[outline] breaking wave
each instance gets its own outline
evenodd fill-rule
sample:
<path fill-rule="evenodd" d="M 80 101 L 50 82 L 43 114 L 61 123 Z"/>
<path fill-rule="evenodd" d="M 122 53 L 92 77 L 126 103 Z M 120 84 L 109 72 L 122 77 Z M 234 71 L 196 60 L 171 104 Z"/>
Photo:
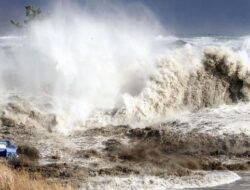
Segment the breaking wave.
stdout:
<path fill-rule="evenodd" d="M 142 5 L 124 6 L 120 6 L 115 3 L 105 3 L 103 4 L 99 3 L 94 7 L 86 7 L 82 9 L 70 3 L 62 9 L 57 6 L 52 13 L 39 21 L 35 21 L 23 31 L 23 37 L 11 36 L 0 37 L 0 91 L 2 94 L 11 93 L 21 94 L 26 97 L 32 96 L 37 97 L 49 96 L 53 100 L 54 112 L 68 116 L 74 121 L 79 119 L 83 120 L 95 109 L 109 109 L 120 105 L 122 93 L 127 93 L 135 95 L 139 93 L 143 87 L 146 79 L 154 68 L 154 62 L 157 52 L 155 45 L 155 36 L 163 30 L 157 20 L 149 10 Z"/>
<path fill-rule="evenodd" d="M 191 53 L 187 54 L 184 50 L 179 50 L 183 57 L 184 53 L 184 60 L 175 55 L 164 58 L 158 61 L 156 72 L 150 77 L 150 79 L 140 95 L 136 97 L 128 96 L 130 95 L 125 96 L 126 109 L 129 117 L 133 116 L 140 121 L 144 119 L 151 120 L 159 119 L 165 117 L 173 112 L 179 111 L 183 109 L 187 109 L 195 111 L 207 107 L 216 107 L 223 104 L 235 104 L 235 103 L 248 101 L 250 96 L 250 73 L 249 66 L 242 61 L 237 55 L 228 49 L 217 47 L 209 47 L 204 50 L 204 56 L 199 60 Z"/>
<path fill-rule="evenodd" d="M 222 105 L 235 105 L 239 103 L 248 103 L 250 96 L 250 69 L 248 63 L 248 59 L 246 55 L 238 52 L 233 52 L 230 48 L 217 46 L 206 47 L 200 50 L 189 44 L 187 44 L 175 49 L 167 51 L 159 57 L 156 64 L 156 68 L 145 83 L 147 83 L 139 95 L 133 96 L 129 94 L 125 94 L 123 98 L 125 106 L 120 109 L 114 109 L 110 111 L 97 112 L 90 118 L 89 123 L 97 125 L 108 125 L 109 123 L 120 124 L 136 124 L 140 123 L 149 124 L 155 123 L 173 116 L 177 113 L 188 111 L 195 112 L 205 108 L 216 108 Z"/>
<path fill-rule="evenodd" d="M 153 123 L 179 112 L 187 110 L 194 111 L 209 107 L 217 107 L 224 104 L 235 104 L 239 102 L 248 102 L 250 94 L 250 72 L 248 63 L 248 37 L 236 39 L 207 38 L 182 38 L 161 35 L 166 31 L 160 25 L 157 20 L 149 10 L 141 5 L 136 5 L 132 14 L 129 7 L 122 7 L 105 4 L 106 8 L 93 8 L 82 11 L 75 7 L 68 7 L 67 11 L 63 13 L 58 9 L 48 18 L 35 22 L 26 30 L 24 37 L 8 36 L 0 37 L 0 59 L 1 63 L 0 74 L 0 91 L 6 94 L 14 92 L 23 96 L 48 97 L 52 103 L 53 111 L 58 115 L 69 118 L 72 122 L 80 120 L 87 125 L 95 123 L 102 126 L 112 123 L 124 124 L 139 123 Z M 73 126 L 71 122 L 63 127 Z"/>

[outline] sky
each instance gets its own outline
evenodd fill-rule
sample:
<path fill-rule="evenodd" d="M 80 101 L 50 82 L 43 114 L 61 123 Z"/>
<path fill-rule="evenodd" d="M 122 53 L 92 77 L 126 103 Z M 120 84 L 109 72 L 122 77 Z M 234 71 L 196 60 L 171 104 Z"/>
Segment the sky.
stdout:
<path fill-rule="evenodd" d="M 137 2 L 139 2 L 147 6 L 156 16 L 169 32 L 176 34 L 197 35 L 246 35 L 250 34 L 250 0 L 98 0 L 101 1 L 120 1 L 122 5 Z M 0 0 L 0 34 L 6 33 L 6 31 L 12 27 L 9 21 L 17 18 L 21 20 L 24 15 L 24 5 L 31 4 L 41 7 L 44 12 L 49 11 L 50 4 L 56 0 Z M 73 1 L 79 1 L 81 5 L 88 0 L 70 0 Z M 60 0 L 63 1 L 71 1 L 69 0 Z"/>

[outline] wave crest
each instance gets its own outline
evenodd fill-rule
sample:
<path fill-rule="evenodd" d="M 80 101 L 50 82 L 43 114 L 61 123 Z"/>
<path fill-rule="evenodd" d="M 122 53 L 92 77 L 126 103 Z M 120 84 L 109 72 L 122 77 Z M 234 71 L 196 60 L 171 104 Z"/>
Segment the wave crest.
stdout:
<path fill-rule="evenodd" d="M 158 63 L 156 72 L 151 76 L 146 86 L 140 95 L 136 97 L 133 97 L 127 94 L 124 98 L 126 106 L 126 110 L 129 118 L 133 118 L 138 121 L 145 120 L 150 121 L 154 121 L 179 110 L 188 109 L 195 111 L 207 107 L 215 107 L 224 104 L 232 104 L 237 103 L 240 101 L 248 101 L 250 96 L 250 71 L 248 66 L 234 53 L 228 49 L 216 47 L 209 47 L 204 50 L 203 57 L 200 61 L 201 64 L 197 64 L 197 55 L 193 56 L 192 52 L 186 53 L 183 55 L 186 60 L 182 58 L 173 58 L 173 57 L 161 59 Z M 184 50 L 179 50 L 181 55 Z"/>

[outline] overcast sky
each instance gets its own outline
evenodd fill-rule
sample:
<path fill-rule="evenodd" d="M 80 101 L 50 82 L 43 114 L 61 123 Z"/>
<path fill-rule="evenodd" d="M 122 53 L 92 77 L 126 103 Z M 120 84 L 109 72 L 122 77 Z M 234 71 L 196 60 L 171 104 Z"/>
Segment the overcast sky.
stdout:
<path fill-rule="evenodd" d="M 168 30 L 176 34 L 194 34 L 205 35 L 209 34 L 228 35 L 241 35 L 250 34 L 250 0 L 111 0 L 112 2 L 120 1 L 124 4 L 138 1 L 146 5 L 150 9 L 151 9 Z M 7 29 L 11 27 L 9 21 L 11 19 L 23 19 L 20 17 L 24 15 L 23 5 L 32 4 L 41 7 L 45 12 L 49 10 L 50 5 L 54 0 L 0 0 L 0 33 L 4 33 Z M 87 0 L 70 0 L 73 1 L 78 1 L 83 3 Z M 69 0 L 60 0 L 63 1 L 71 1 Z M 104 1 L 106 0 L 99 0 Z"/>

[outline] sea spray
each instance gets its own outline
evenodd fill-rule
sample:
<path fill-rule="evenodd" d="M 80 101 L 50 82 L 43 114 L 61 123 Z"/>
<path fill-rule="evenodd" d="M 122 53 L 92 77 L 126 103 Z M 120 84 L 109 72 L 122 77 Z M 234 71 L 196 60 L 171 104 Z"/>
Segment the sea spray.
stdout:
<path fill-rule="evenodd" d="M 58 114 L 65 114 L 73 121 L 80 119 L 83 120 L 95 109 L 104 109 L 111 108 L 122 105 L 122 96 L 125 92 L 134 95 L 139 93 L 145 84 L 149 75 L 154 69 L 154 64 L 157 52 L 154 47 L 155 43 L 155 38 L 159 33 L 163 31 L 158 22 L 150 12 L 144 6 L 139 6 L 137 11 L 131 12 L 128 7 L 122 7 L 105 3 L 102 8 L 98 7 L 91 7 L 91 11 L 86 8 L 81 10 L 77 9 L 73 4 L 60 10 L 58 6 L 51 15 L 45 16 L 42 20 L 34 21 L 25 30 L 25 37 L 22 42 L 21 47 L 13 47 L 1 49 L 0 55 L 1 65 L 0 72 L 1 76 L 0 78 L 1 90 L 7 93 L 12 92 L 26 96 L 50 96 L 54 101 L 54 111 Z M 113 12 L 109 12 L 111 8 Z"/>
<path fill-rule="evenodd" d="M 132 187 L 144 189 L 186 188 L 209 187 L 233 182 L 241 178 L 235 173 L 226 171 L 197 172 L 198 169 L 212 170 L 230 168 L 249 168 L 249 164 L 244 162 L 239 164 L 221 162 L 229 156 L 246 158 L 249 153 L 249 104 L 245 103 L 249 100 L 249 83 L 248 52 L 235 48 L 215 47 L 203 48 L 202 37 L 198 44 L 174 37 L 159 37 L 158 32 L 162 32 L 157 26 L 157 21 L 143 12 L 143 17 L 135 17 L 126 10 L 111 6 L 112 14 L 106 10 L 101 14 L 91 13 L 86 10 L 80 13 L 75 8 L 64 13 L 60 11 L 30 25 L 22 39 L 13 45 L 1 44 L 3 40 L 7 41 L 13 37 L 0 38 L 1 77 L 0 89 L 5 98 L 0 97 L 2 136 L 38 147 L 41 154 L 40 164 L 49 174 L 59 167 L 67 169 L 69 176 L 78 176 L 78 181 L 88 188 L 125 189 Z M 59 134 L 56 130 L 70 130 L 70 125 L 75 129 L 66 135 Z M 134 123 L 142 125 L 143 129 L 133 129 Z M 109 125 L 109 127 L 97 129 L 92 127 L 101 127 Z M 56 164 L 54 158 L 61 160 Z M 183 114 L 183 110 L 188 110 L 187 114 Z M 165 122 L 158 122 L 161 118 Z M 171 118 L 172 113 L 176 118 Z M 148 127 L 144 126 L 154 123 Z"/>
<path fill-rule="evenodd" d="M 240 58 L 230 50 L 222 48 L 212 47 L 204 49 L 204 56 L 202 60 L 200 60 L 200 67 L 197 67 L 194 61 L 188 61 L 188 59 L 183 64 L 172 59 L 163 59 L 158 63 L 157 70 L 150 78 L 145 88 L 139 96 L 134 98 L 130 96 L 126 98 L 125 96 L 128 110 L 128 114 L 135 116 L 140 120 L 144 118 L 149 120 L 168 116 L 169 113 L 179 111 L 186 108 L 193 110 L 196 110 L 207 107 L 215 107 L 224 104 L 230 104 L 249 100 L 250 91 L 249 86 L 250 73 L 249 66 L 242 62 Z M 191 71 L 187 69 L 186 65 L 193 65 L 193 70 Z"/>
<path fill-rule="evenodd" d="M 100 117 L 95 118 L 94 121 L 100 121 L 95 125 L 106 125 L 112 121 L 114 125 L 121 124 L 143 125 L 156 123 L 183 111 L 197 111 L 206 108 L 214 108 L 225 104 L 229 105 L 248 101 L 250 96 L 249 82 L 250 76 L 250 72 L 249 65 L 240 56 L 229 49 L 224 47 L 207 47 L 202 52 L 196 51 L 191 45 L 185 45 L 184 47 L 173 51 L 164 57 L 158 60 L 156 69 L 150 77 L 141 93 L 135 97 L 128 94 L 124 95 L 125 107 L 112 113 L 111 115 L 98 113 Z M 106 117 L 106 121 L 102 119 Z"/>
<path fill-rule="evenodd" d="M 0 53 L 1 63 L 0 76 L 1 91 L 7 93 L 14 92 L 25 97 L 49 97 L 51 106 L 50 111 L 63 117 L 66 124 L 60 124 L 66 126 L 75 126 L 74 122 L 80 120 L 83 126 L 95 124 L 100 126 L 112 124 L 127 124 L 138 123 L 142 125 L 156 122 L 162 119 L 184 110 L 196 111 L 208 107 L 215 107 L 225 104 L 234 104 L 241 101 L 249 101 L 249 76 L 248 55 L 242 51 L 235 52 L 224 47 L 210 47 L 203 50 L 194 43 L 186 42 L 175 37 L 169 37 L 170 42 L 166 42 L 168 37 L 160 37 L 163 31 L 158 22 L 151 13 L 142 7 L 135 15 L 125 8 L 117 6 L 110 6 L 105 4 L 107 8 L 95 9 L 91 13 L 87 8 L 82 11 L 74 7 L 61 10 L 55 8 L 55 12 L 39 21 L 34 21 L 26 30 L 26 37 L 22 37 L 22 44 L 18 40 L 19 45 L 1 49 Z M 180 45 L 173 48 L 175 42 Z M 113 9 L 112 14 L 107 10 Z M 43 102 L 47 98 L 41 98 Z"/>

